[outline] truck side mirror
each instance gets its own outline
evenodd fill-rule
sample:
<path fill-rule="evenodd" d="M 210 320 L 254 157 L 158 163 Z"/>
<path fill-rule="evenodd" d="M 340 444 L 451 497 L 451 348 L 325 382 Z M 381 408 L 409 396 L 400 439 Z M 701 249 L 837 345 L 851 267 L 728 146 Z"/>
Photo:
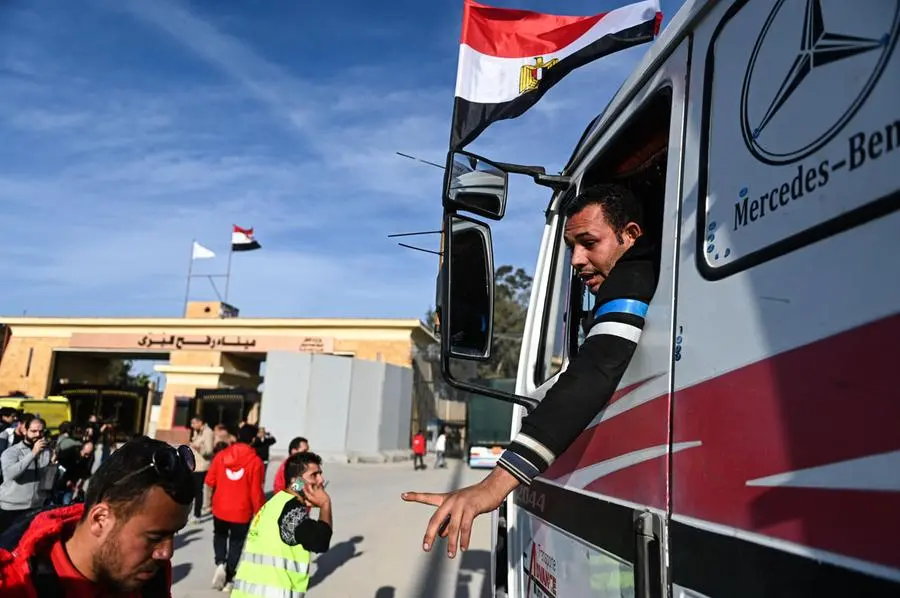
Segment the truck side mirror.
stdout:
<path fill-rule="evenodd" d="M 508 183 L 508 173 L 498 165 L 483 158 L 467 152 L 460 151 L 449 153 L 445 177 L 444 208 L 450 210 L 462 210 L 496 220 L 501 220 L 505 212 Z"/>
<path fill-rule="evenodd" d="M 467 360 L 488 361 L 491 355 L 494 290 L 494 269 L 490 228 L 486 224 L 454 214 L 446 214 L 444 225 L 444 239 L 441 314 L 441 339 L 443 352 L 451 357 Z"/>

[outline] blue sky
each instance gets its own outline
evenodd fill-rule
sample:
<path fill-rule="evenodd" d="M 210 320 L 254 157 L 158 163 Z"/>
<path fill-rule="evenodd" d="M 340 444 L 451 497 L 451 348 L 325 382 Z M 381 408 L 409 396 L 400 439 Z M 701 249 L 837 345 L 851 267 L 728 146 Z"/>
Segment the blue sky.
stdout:
<path fill-rule="evenodd" d="M 0 5 L 0 217 L 6 233 L 0 254 L 0 314 L 11 316 L 180 316 L 192 238 L 219 253 L 222 258 L 195 262 L 195 273 L 223 273 L 232 224 L 254 228 L 263 250 L 234 256 L 230 300 L 247 316 L 310 317 L 420 317 L 433 302 L 437 256 L 399 248 L 387 234 L 439 228 L 441 170 L 396 156 L 397 150 L 442 164 L 447 148 L 462 0 L 370 2 L 286 2 L 134 0 L 9 0 Z M 559 170 L 590 119 L 600 111 L 649 46 L 611 56 L 572 73 L 520 119 L 493 124 L 469 149 L 499 160 L 538 164 Z M 533 269 L 548 191 L 523 180 L 512 185 L 508 218 L 494 233 L 496 261 Z M 489 4 L 568 14 L 594 14 L 622 4 L 623 0 L 492 0 Z M 191 299 L 215 299 L 208 281 L 194 278 Z M 667 24 L 682 0 L 662 0 Z M 437 236 L 406 240 L 436 250 Z"/>

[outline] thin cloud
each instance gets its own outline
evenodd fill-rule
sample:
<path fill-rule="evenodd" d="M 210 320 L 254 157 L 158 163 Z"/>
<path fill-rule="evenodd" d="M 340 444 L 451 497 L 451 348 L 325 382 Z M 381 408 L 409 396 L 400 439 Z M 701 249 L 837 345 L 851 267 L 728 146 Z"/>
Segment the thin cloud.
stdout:
<path fill-rule="evenodd" d="M 17 234 L 15 246 L 0 253 L 0 265 L 7 283 L 0 298 L 0 313 L 44 315 L 175 315 L 181 312 L 190 241 L 194 237 L 220 254 L 220 258 L 195 264 L 199 272 L 222 273 L 232 224 L 254 227 L 264 249 L 233 259 L 231 298 L 247 315 L 417 317 L 433 302 L 437 256 L 400 249 L 388 233 L 438 228 L 442 171 L 396 156 L 396 150 L 441 163 L 446 157 L 453 75 L 438 80 L 428 74 L 429 65 L 453 62 L 455 50 L 405 58 L 409 63 L 388 63 L 364 50 L 348 64 L 333 66 L 325 77 L 303 74 L 302 65 L 280 61 L 263 38 L 245 39 L 225 32 L 213 16 L 174 2 L 105 0 L 78 9 L 79 20 L 68 19 L 49 2 L 28 9 L 28 18 L 0 30 L 12 51 L 0 54 L 0 132 L 7 142 L 0 149 L 0 220 Z M 523 118 L 493 125 L 472 148 L 498 160 L 545 164 L 551 172 L 562 166 L 589 119 L 601 110 L 630 67 L 623 63 L 574 73 Z M 494 227 L 496 261 L 532 268 L 543 225 L 542 212 L 550 192 L 527 181 L 512 186 L 507 219 Z M 44 50 L 42 43 L 55 39 L 63 29 L 85 41 L 84 54 L 75 57 Z M 104 35 L 115 35 L 121 63 L 102 46 L 92 56 L 90 41 L 108 43 Z M 190 64 L 190 76 L 154 68 L 158 62 Z M 201 279 L 193 286 L 195 298 L 215 298 L 208 284 Z M 414 244 L 436 250 L 437 238 L 421 237 Z M 299 36 L 291 53 L 308 54 Z"/>

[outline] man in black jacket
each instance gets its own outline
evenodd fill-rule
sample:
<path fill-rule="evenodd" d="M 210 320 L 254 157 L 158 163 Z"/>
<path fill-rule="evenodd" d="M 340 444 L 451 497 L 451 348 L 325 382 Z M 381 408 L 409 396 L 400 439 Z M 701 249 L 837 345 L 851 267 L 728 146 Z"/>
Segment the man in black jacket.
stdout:
<path fill-rule="evenodd" d="M 251 443 L 251 446 L 263 462 L 263 480 L 265 480 L 266 474 L 270 459 L 270 447 L 276 443 L 276 438 L 270 433 L 263 426 L 259 426 L 257 434 Z"/>
<path fill-rule="evenodd" d="M 497 508 L 507 496 L 521 484 L 529 485 L 532 479 L 546 470 L 558 456 L 564 452 L 612 397 L 632 358 L 644 326 L 644 318 L 656 287 L 656 267 L 652 245 L 643 234 L 643 209 L 637 198 L 623 186 L 602 184 L 585 189 L 565 210 L 565 241 L 572 251 L 572 265 L 586 286 L 597 298 L 592 324 L 579 351 L 538 406 L 523 419 L 520 430 L 491 473 L 479 483 L 453 492 L 441 494 L 409 492 L 402 495 L 403 500 L 438 507 L 428 524 L 423 542 L 423 549 L 429 552 L 437 535 L 448 538 L 448 556 L 455 557 L 458 544 L 462 550 L 467 550 L 474 517 Z"/>

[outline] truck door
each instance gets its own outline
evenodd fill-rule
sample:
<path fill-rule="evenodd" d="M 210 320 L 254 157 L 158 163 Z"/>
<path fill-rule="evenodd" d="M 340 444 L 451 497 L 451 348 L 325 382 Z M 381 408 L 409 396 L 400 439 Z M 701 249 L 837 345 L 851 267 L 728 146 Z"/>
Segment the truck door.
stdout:
<path fill-rule="evenodd" d="M 515 495 L 515 508 L 509 508 L 510 554 L 515 596 L 539 595 L 580 596 L 665 596 L 663 553 L 668 487 L 669 424 L 677 227 L 679 222 L 680 168 L 688 42 L 676 49 L 628 103 L 583 159 L 581 188 L 595 182 L 618 182 L 629 187 L 645 205 L 645 232 L 659 250 L 658 284 L 636 354 L 613 399 L 580 436 L 530 488 L 521 488 Z M 593 296 L 584 292 L 579 280 L 572 275 L 571 256 L 562 239 L 564 217 L 555 214 L 548 221 L 553 233 L 544 248 L 537 272 L 542 285 L 533 317 L 540 322 L 540 334 L 527 339 L 532 375 L 525 382 L 525 393 L 542 397 L 576 353 L 584 337 L 583 317 L 591 312 Z"/>
<path fill-rule="evenodd" d="M 898 118 L 900 1 L 870 2 L 864 12 L 845 2 L 718 2 L 696 30 L 687 135 L 676 329 L 673 443 L 696 446 L 672 455 L 671 573 L 677 596 L 900 596 L 900 549 L 896 540 L 900 525 L 900 445 L 896 355 L 900 354 L 900 280 L 893 256 L 900 254 L 900 122 Z"/>

